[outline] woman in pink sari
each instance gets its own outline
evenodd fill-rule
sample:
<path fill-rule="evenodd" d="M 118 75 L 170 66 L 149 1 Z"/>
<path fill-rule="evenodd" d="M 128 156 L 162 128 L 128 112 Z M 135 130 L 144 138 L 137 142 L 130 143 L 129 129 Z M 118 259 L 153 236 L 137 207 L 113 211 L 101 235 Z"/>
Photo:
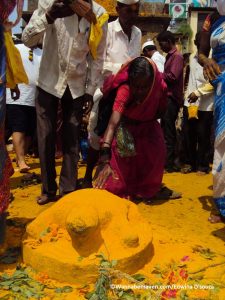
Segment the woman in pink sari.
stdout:
<path fill-rule="evenodd" d="M 166 152 L 163 135 L 159 122 L 157 120 L 164 112 L 166 108 L 166 85 L 162 78 L 162 76 L 153 62 L 145 57 L 138 57 L 122 67 L 120 71 L 106 84 L 103 92 L 107 93 L 110 90 L 118 87 L 111 117 L 102 142 L 100 156 L 99 166 L 96 173 L 94 185 L 95 188 L 105 189 L 121 197 L 136 200 L 144 199 L 147 200 L 152 198 L 160 190 L 163 174 Z"/>

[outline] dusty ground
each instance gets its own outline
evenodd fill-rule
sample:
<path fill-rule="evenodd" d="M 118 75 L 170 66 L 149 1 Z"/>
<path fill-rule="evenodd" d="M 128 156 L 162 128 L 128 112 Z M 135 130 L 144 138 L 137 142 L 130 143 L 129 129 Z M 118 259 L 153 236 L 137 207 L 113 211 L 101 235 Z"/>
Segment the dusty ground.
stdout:
<path fill-rule="evenodd" d="M 151 296 L 144 299 L 201 299 L 224 300 L 225 296 L 225 224 L 210 224 L 207 220 L 213 207 L 212 194 L 212 175 L 198 176 L 194 173 L 188 174 L 172 173 L 174 174 L 165 174 L 163 181 L 167 186 L 183 193 L 182 199 L 166 201 L 156 201 L 149 205 L 141 203 L 138 206 L 140 211 L 152 226 L 153 232 L 154 257 L 139 273 L 143 274 L 148 278 L 146 283 L 171 284 L 175 284 L 179 285 L 190 284 L 193 288 L 188 288 L 183 291 L 176 288 L 164 293 L 158 292 L 155 297 Z M 51 204 L 40 206 L 36 204 L 36 198 L 40 193 L 40 184 L 32 184 L 25 187 L 21 186 L 21 180 L 24 176 L 16 171 L 11 180 L 11 188 L 14 198 L 9 208 L 9 214 L 7 242 L 10 247 L 19 247 L 21 235 L 24 229 L 24 225 L 31 221 L 42 211 L 49 207 Z M 70 294 L 57 296 L 50 293 L 48 299 L 79 299 L 83 299 L 82 293 Z M 40 174 L 39 164 L 37 159 L 29 159 L 29 163 L 32 167 L 31 171 Z M 0 271 L 4 272 L 11 269 L 12 273 L 16 265 L 0 264 Z M 82 177 L 84 170 L 84 166 L 79 166 L 79 177 Z M 138 293 L 144 297 L 147 291 L 139 289 Z M 57 174 L 59 174 L 60 166 L 60 161 L 57 161 Z"/>

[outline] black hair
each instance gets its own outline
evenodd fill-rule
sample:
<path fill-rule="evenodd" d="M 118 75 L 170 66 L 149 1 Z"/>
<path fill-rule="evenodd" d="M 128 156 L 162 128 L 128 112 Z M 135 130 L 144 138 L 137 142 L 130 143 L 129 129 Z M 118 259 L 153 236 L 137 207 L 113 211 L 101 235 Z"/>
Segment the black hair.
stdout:
<path fill-rule="evenodd" d="M 144 46 L 143 52 L 145 50 L 150 51 L 157 50 L 156 46 L 154 45 L 149 45 L 145 47 Z"/>
<path fill-rule="evenodd" d="M 171 41 L 173 45 L 175 45 L 176 39 L 175 40 L 175 36 L 172 32 L 168 31 L 162 31 L 162 32 L 158 34 L 157 39 L 158 42 L 166 42 Z"/>
<path fill-rule="evenodd" d="M 201 35 L 201 31 L 198 31 L 195 36 L 195 44 L 197 47 L 197 49 L 200 45 Z"/>
<path fill-rule="evenodd" d="M 136 58 L 130 63 L 128 71 L 129 77 L 129 79 L 134 79 L 138 77 L 136 76 L 143 75 L 141 76 L 153 77 L 154 73 L 154 70 L 152 66 L 149 62 L 145 57 L 141 56 Z"/>

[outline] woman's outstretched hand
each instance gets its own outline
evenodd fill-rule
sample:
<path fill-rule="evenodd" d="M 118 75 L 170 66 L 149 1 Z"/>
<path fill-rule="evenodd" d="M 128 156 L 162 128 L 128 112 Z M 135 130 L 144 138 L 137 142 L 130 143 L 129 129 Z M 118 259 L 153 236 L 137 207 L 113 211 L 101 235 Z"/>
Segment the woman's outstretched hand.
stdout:
<path fill-rule="evenodd" d="M 109 163 L 102 163 L 98 165 L 93 181 L 93 187 L 97 189 L 103 189 L 106 181 L 107 181 L 108 177 L 113 174 L 113 171 Z"/>

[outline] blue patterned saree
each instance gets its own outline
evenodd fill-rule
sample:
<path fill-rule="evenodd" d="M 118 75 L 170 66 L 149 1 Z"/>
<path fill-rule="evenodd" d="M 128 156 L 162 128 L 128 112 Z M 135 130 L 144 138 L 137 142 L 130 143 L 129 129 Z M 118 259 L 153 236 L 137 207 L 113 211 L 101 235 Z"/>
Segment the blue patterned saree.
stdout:
<path fill-rule="evenodd" d="M 213 52 L 212 57 L 217 62 L 221 69 L 222 73 L 216 79 L 213 83 L 215 90 L 215 101 L 214 99 L 215 107 L 214 117 L 215 123 L 215 147 L 213 167 L 213 180 L 214 198 L 218 209 L 222 217 L 225 217 L 225 16 L 221 16 L 213 25 L 211 29 L 211 44 Z"/>

